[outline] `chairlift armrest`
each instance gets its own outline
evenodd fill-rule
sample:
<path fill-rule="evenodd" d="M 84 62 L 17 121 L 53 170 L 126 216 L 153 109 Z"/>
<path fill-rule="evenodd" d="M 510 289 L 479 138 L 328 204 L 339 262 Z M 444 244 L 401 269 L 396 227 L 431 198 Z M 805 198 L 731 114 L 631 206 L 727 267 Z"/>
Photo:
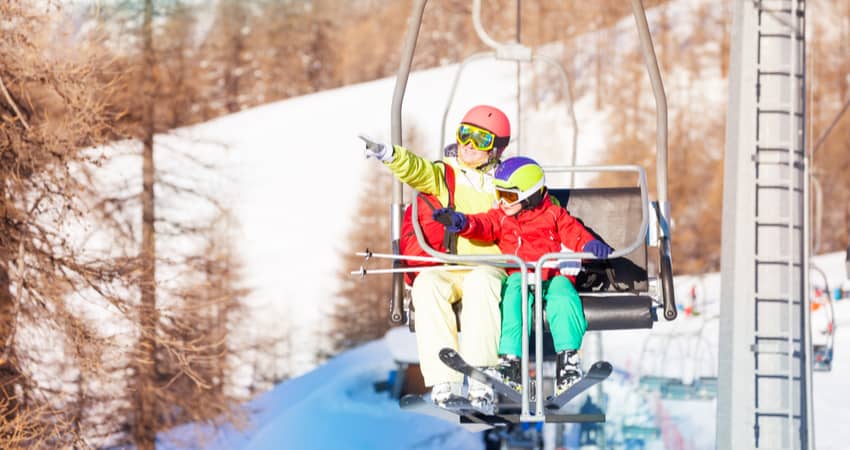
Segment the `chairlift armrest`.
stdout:
<path fill-rule="evenodd" d="M 673 281 L 671 248 L 670 241 L 670 233 L 668 220 L 669 214 L 669 204 L 661 205 L 657 201 L 652 203 L 655 219 L 657 226 L 657 240 L 659 252 L 660 276 L 662 302 L 665 320 L 672 321 L 677 317 L 678 313 L 675 301 L 675 294 Z"/>
<path fill-rule="evenodd" d="M 403 304 L 404 290 L 405 285 L 403 273 L 393 273 L 392 278 L 390 304 L 390 322 L 394 324 L 400 324 L 405 321 Z M 400 243 L 400 235 L 399 231 L 402 218 L 402 205 L 397 203 L 391 204 L 391 223 L 392 237 L 391 246 L 394 254 L 400 254 L 399 241 Z M 398 260 L 393 260 L 393 268 L 401 268 L 402 262 Z"/>
<path fill-rule="evenodd" d="M 648 195 L 648 191 L 645 171 L 642 167 L 635 165 L 611 165 L 607 166 L 547 166 L 543 168 L 546 173 L 596 172 L 633 172 L 637 174 L 641 198 L 641 224 L 638 233 L 633 242 L 624 248 L 617 249 L 609 255 L 607 259 L 613 259 L 626 256 L 639 247 L 645 244 L 647 233 L 649 228 Z M 577 253 L 552 253 L 545 255 L 538 262 L 538 270 L 541 261 L 559 258 L 569 258 L 598 259 L 592 254 L 585 252 Z"/>

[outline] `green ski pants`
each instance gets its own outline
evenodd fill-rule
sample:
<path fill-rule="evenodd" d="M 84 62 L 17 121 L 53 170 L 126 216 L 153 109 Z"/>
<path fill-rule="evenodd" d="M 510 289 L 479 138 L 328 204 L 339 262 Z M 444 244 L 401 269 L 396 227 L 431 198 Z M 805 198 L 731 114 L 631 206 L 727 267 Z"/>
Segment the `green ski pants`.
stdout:
<path fill-rule="evenodd" d="M 542 283 L 543 296 L 546 315 L 553 338 L 555 350 L 559 352 L 566 350 L 575 350 L 580 348 L 587 325 L 580 298 L 572 283 L 568 278 L 559 275 Z M 499 348 L 499 354 L 522 355 L 522 314 L 521 273 L 512 273 L 506 280 L 503 289 L 501 308 L 501 334 Z M 529 334 L 531 330 L 534 295 L 529 291 L 528 315 L 529 319 Z"/>

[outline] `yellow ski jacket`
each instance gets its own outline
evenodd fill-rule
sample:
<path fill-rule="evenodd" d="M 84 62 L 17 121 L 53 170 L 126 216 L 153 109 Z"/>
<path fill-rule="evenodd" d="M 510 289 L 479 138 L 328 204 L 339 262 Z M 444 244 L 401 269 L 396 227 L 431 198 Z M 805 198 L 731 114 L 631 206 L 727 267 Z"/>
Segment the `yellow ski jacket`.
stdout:
<path fill-rule="evenodd" d="M 444 162 L 452 166 L 455 172 L 455 209 L 465 214 L 474 214 L 489 211 L 496 203 L 493 173 L 495 164 L 485 171 L 463 166 L 455 157 L 445 157 Z M 399 180 L 415 189 L 424 193 L 436 195 L 444 206 L 448 203 L 448 194 L 445 181 L 445 173 L 440 165 L 419 156 L 401 146 L 394 146 L 394 159 L 390 163 L 385 163 Z M 471 240 L 458 236 L 457 250 L 459 255 L 470 254 L 501 254 L 500 248 L 492 243 Z"/>

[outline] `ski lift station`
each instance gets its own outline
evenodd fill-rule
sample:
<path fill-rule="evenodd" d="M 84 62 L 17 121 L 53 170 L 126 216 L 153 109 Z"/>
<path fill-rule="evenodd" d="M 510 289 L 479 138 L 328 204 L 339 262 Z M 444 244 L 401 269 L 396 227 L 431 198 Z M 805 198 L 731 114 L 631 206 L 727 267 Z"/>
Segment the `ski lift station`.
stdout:
<path fill-rule="evenodd" d="M 835 317 L 832 290 L 822 270 L 810 262 L 815 227 L 812 211 L 819 208 L 809 166 L 815 150 L 806 137 L 805 0 L 741 0 L 733 2 L 724 178 L 719 303 L 703 327 L 676 335 L 658 334 L 644 345 L 645 358 L 663 366 L 669 352 L 681 352 L 677 360 L 694 360 L 689 373 L 671 375 L 651 366 L 638 368 L 641 388 L 671 398 L 716 398 L 716 449 L 814 450 L 813 372 L 832 369 Z M 517 72 L 543 66 L 557 73 L 573 142 L 558 164 L 543 166 L 546 173 L 561 174 L 562 185 L 549 183 L 549 193 L 616 251 L 601 260 L 589 253 L 568 251 L 546 254 L 537 261 L 524 261 L 515 255 L 460 255 L 441 252 L 429 246 L 418 223 L 417 201 L 410 201 L 415 232 L 421 246 L 430 256 L 417 259 L 443 263 L 451 270 L 481 264 L 518 269 L 523 279 L 522 383 L 519 391 L 502 386 L 464 364 L 458 354 L 446 350 L 439 356 L 449 366 L 493 385 L 500 399 L 491 415 L 462 404 L 456 408 L 436 407 L 410 369 L 416 361 L 401 361 L 399 375 L 384 387 L 400 400 L 400 408 L 436 416 L 474 430 L 488 429 L 507 448 L 537 448 L 530 444 L 508 444 L 522 441 L 541 424 L 581 423 L 584 448 L 605 448 L 597 423 L 604 422 L 605 379 L 618 376 L 618 368 L 601 360 L 601 345 L 589 345 L 599 354 L 584 354 L 586 376 L 565 397 L 553 395 L 553 351 L 541 300 L 526 314 L 530 292 L 541 292 L 541 279 L 531 275 L 564 260 L 582 260 L 583 271 L 575 283 L 584 307 L 590 344 L 602 332 L 652 328 L 656 322 L 678 320 L 677 291 L 688 315 L 701 307 L 696 295 L 703 288 L 696 279 L 688 297 L 674 289 L 672 249 L 676 236 L 668 193 L 668 151 L 666 95 L 642 1 L 630 0 L 634 23 L 634 39 L 639 42 L 655 105 L 655 183 L 647 182 L 647 168 L 635 165 L 576 165 L 576 137 L 582 125 L 573 111 L 569 73 L 558 62 L 519 42 L 498 42 L 491 37 L 481 19 L 482 1 L 473 0 L 471 21 L 479 38 L 491 51 L 470 55 L 458 68 L 443 115 L 442 139 L 457 118 L 449 117 L 456 88 L 470 62 L 489 58 L 517 65 Z M 360 253 L 365 258 L 392 258 L 393 269 L 358 271 L 362 275 L 390 272 L 393 276 L 389 320 L 415 332 L 415 316 L 404 281 L 408 261 L 417 258 L 401 255 L 398 249 L 405 202 L 401 183 L 395 180 L 391 195 L 392 254 Z M 404 145 L 402 107 L 427 0 L 414 0 L 401 52 L 390 116 L 393 145 Z M 609 172 L 628 181 L 628 187 L 586 187 L 575 184 L 576 174 Z M 657 426 L 634 423 L 619 441 L 663 433 Z M 522 96 L 520 83 L 504 88 Z M 709 332 L 718 346 L 704 343 Z M 677 349 L 672 343 L 691 342 Z"/>

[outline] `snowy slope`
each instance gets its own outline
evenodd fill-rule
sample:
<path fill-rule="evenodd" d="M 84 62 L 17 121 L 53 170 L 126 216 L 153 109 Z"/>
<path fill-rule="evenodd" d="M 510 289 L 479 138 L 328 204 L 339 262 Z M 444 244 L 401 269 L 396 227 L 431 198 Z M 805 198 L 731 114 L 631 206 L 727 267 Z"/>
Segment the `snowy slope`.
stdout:
<path fill-rule="evenodd" d="M 481 436 L 433 417 L 401 411 L 396 400 L 390 399 L 386 393 L 374 393 L 373 382 L 386 379 L 389 371 L 394 365 L 388 347 L 382 339 L 344 353 L 305 375 L 282 384 L 248 404 L 251 413 L 252 426 L 242 432 L 228 428 L 212 435 L 206 426 L 187 426 L 171 432 L 167 438 L 162 438 L 158 448 L 184 448 L 187 442 L 191 448 L 259 450 L 263 449 L 332 450 L 465 449 L 474 450 L 482 447 Z"/>
<path fill-rule="evenodd" d="M 221 449 L 363 449 L 481 449 L 480 436 L 432 417 L 402 411 L 386 393 L 375 393 L 371 384 L 385 379 L 394 365 L 394 356 L 409 360 L 414 343 L 406 337 L 404 328 L 391 331 L 391 342 L 376 341 L 345 353 L 303 376 L 281 384 L 248 404 L 253 426 L 241 432 L 229 428 L 213 436 L 207 428 L 184 427 L 169 433 L 162 448 L 170 448 L 180 440 L 191 442 L 194 448 Z M 716 400 L 661 400 L 654 394 L 641 391 L 638 382 L 640 374 L 666 375 L 683 378 L 687 381 L 694 376 L 715 375 L 716 363 L 688 372 L 679 368 L 688 365 L 688 352 L 643 353 L 645 359 L 664 359 L 667 363 L 639 366 L 635 362 L 647 343 L 689 339 L 695 330 L 704 329 L 706 323 L 716 323 L 711 312 L 719 299 L 719 279 L 714 273 L 703 277 L 677 277 L 676 288 L 687 292 L 697 279 L 702 279 L 702 314 L 694 316 L 682 315 L 673 323 L 659 323 L 651 330 L 605 332 L 602 357 L 614 363 L 618 371 L 602 385 L 609 396 L 606 431 L 612 440 L 619 439 L 621 425 L 658 426 L 663 436 L 647 442 L 649 448 L 676 448 L 706 450 L 714 448 Z M 850 372 L 850 299 L 836 303 L 837 325 L 834 366 L 832 372 L 816 372 L 814 376 L 815 432 L 817 448 L 821 450 L 843 450 L 847 448 L 843 419 L 850 411 L 847 403 L 836 398 L 846 399 L 849 391 L 847 380 Z M 845 282 L 843 252 L 815 257 L 813 261 L 827 272 L 831 285 L 839 286 Z M 712 350 L 716 352 L 717 335 L 715 330 L 703 333 Z M 593 354 L 592 341 L 588 340 L 584 350 L 586 360 Z"/>
<path fill-rule="evenodd" d="M 284 330 L 296 336 L 295 348 L 304 349 L 295 372 L 300 373 L 312 367 L 309 356 L 323 323 L 319 318 L 335 295 L 338 254 L 362 250 L 348 247 L 342 239 L 358 199 L 358 187 L 367 181 L 375 162 L 363 160 L 357 134 L 364 133 L 382 139 L 388 139 L 393 79 L 385 79 L 261 106 L 177 132 L 173 137 L 203 153 L 226 146 L 234 189 L 223 193 L 222 202 L 232 205 L 241 226 L 239 250 L 244 260 L 255 314 L 251 319 L 251 330 Z M 377 342 L 342 355 L 315 370 L 281 385 L 251 402 L 253 426 L 243 434 L 227 429 L 207 445 L 195 444 L 199 448 L 363 448 L 442 448 L 462 442 L 455 448 L 477 448 L 478 438 L 431 418 L 399 412 L 396 402 L 371 392 L 371 383 L 384 378 L 392 365 L 385 343 Z M 610 381 L 612 396 L 608 421 L 627 421 L 642 413 L 615 409 L 628 403 L 637 378 L 643 374 L 667 375 L 689 380 L 700 375 L 716 375 L 718 274 L 677 279 L 678 298 L 682 303 L 693 290 L 699 316 L 682 318 L 674 323 L 659 322 L 654 330 L 605 332 L 602 355 L 631 377 Z M 403 109 L 406 124 L 414 124 L 426 142 L 420 154 L 436 158 L 439 148 L 442 113 L 456 66 L 451 66 L 411 74 Z M 447 122 L 454 125 L 469 106 L 479 103 L 492 103 L 504 109 L 516 126 L 514 64 L 485 62 L 471 65 L 461 83 Z M 819 449 L 841 449 L 842 431 L 840 418 L 850 407 L 828 401 L 849 391 L 840 383 L 850 375 L 850 361 L 840 353 L 850 338 L 840 324 L 836 336 L 835 369 L 830 373 L 815 373 L 815 434 Z M 523 152 L 536 157 L 538 149 L 568 148 L 572 132 L 561 104 L 548 111 L 522 111 L 523 126 L 530 130 L 550 130 L 539 134 L 521 132 Z M 714 402 L 664 402 L 663 406 L 680 431 L 690 436 L 696 449 L 713 448 Z M 576 104 L 579 127 L 579 164 L 588 164 L 605 149 L 606 114 L 594 110 L 591 95 Z M 668 92 L 687 92 L 697 100 L 711 105 L 724 95 L 724 81 L 718 76 L 706 76 L 697 89 L 692 81 L 669 76 Z M 618 25 L 617 48 L 633 34 L 631 18 Z M 850 302 L 838 304 L 839 322 L 850 323 Z M 570 155 L 558 160 L 548 154 L 537 159 L 546 164 L 563 163 Z M 687 10 L 705 1 L 689 0 L 672 3 Z M 832 280 L 844 265 L 826 261 Z M 560 146 L 535 139 L 556 136 Z M 585 354 L 595 351 L 589 339 Z M 577 56 L 575 66 L 588 65 Z M 691 22 L 675 20 L 680 27 Z M 185 428 L 178 433 L 188 438 Z"/>
<path fill-rule="evenodd" d="M 193 155 L 227 154 L 219 160 L 227 169 L 219 200 L 232 208 L 240 227 L 237 246 L 244 261 L 248 286 L 254 290 L 249 299 L 256 313 L 251 319 L 252 329 L 281 329 L 281 320 L 297 341 L 295 347 L 303 350 L 296 374 L 311 367 L 310 357 L 318 330 L 319 316 L 330 307 L 326 299 L 334 298 L 339 254 L 359 252 L 342 241 L 350 222 L 344 219 L 354 213 L 359 199 L 359 188 L 375 170 L 382 170 L 378 162 L 363 159 L 360 133 L 384 140 L 390 137 L 390 109 L 395 80 L 388 78 L 265 105 L 184 129 L 158 140 L 157 164 L 166 164 L 175 146 Z M 439 153 L 442 118 L 456 65 L 411 74 L 403 107 L 405 126 L 414 126 L 426 144 L 418 153 L 435 159 Z M 471 64 L 463 75 L 447 122 L 456 124 L 469 107 L 483 102 L 501 107 L 515 122 L 514 64 L 485 60 Z M 596 118 L 585 124 L 578 144 L 588 150 L 580 155 L 598 155 L 602 147 L 598 124 L 604 120 L 590 111 L 590 102 L 578 106 L 580 116 Z M 569 148 L 570 132 L 564 114 L 523 111 L 523 121 L 559 128 L 564 141 L 559 149 Z M 563 124 L 552 123 L 562 116 Z M 453 133 L 453 125 L 446 132 Z"/>

